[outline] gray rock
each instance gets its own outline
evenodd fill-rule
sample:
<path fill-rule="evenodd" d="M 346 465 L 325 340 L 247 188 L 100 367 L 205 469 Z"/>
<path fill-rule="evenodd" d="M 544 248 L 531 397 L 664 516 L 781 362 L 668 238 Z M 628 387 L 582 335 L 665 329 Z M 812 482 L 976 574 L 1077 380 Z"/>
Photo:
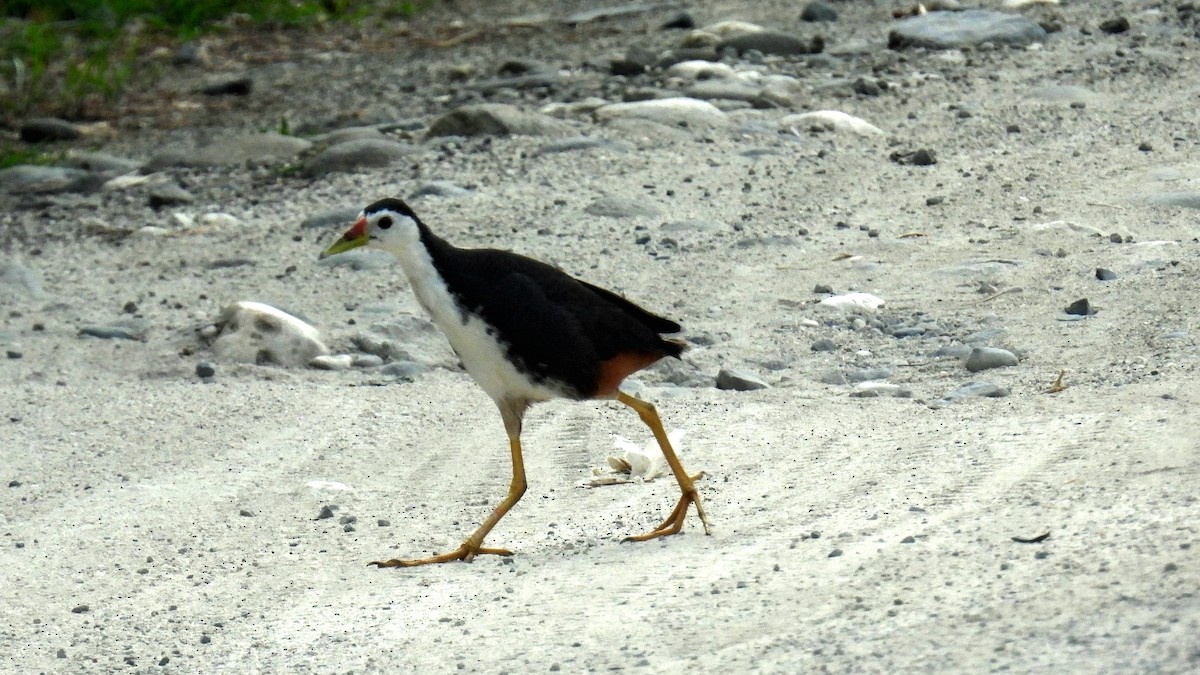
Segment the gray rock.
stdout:
<path fill-rule="evenodd" d="M 735 50 L 739 55 L 752 50 L 764 54 L 785 55 L 817 54 L 822 52 L 824 48 L 824 40 L 820 36 L 806 40 L 794 35 L 768 30 L 746 33 L 732 36 L 718 43 L 716 51 L 721 52 L 727 49 Z"/>
<path fill-rule="evenodd" d="M 473 192 L 450 181 L 430 181 L 421 185 L 410 194 L 410 199 L 417 199 L 425 197 L 438 197 L 446 199 L 450 199 L 459 198 L 472 195 Z"/>
<path fill-rule="evenodd" d="M 694 18 L 688 11 L 681 11 L 659 25 L 660 30 L 686 30 L 693 29 L 697 26 Z"/>
<path fill-rule="evenodd" d="M 0 189 L 13 193 L 48 193 L 59 192 L 69 189 L 74 183 L 87 177 L 88 173 L 78 169 L 63 167 L 32 165 L 17 165 L 4 169 L 0 169 Z"/>
<path fill-rule="evenodd" d="M 32 299 L 40 299 L 46 296 L 42 285 L 40 276 L 35 270 L 15 261 L 0 260 L 0 298 L 11 299 L 23 298 Z"/>
<path fill-rule="evenodd" d="M 190 193 L 174 183 L 166 183 L 154 187 L 150 192 L 148 199 L 148 203 L 151 207 L 156 209 L 165 207 L 191 203 L 195 201 L 195 197 Z"/>
<path fill-rule="evenodd" d="M 306 229 L 348 226 L 356 219 L 361 210 L 361 207 L 342 207 L 319 212 L 310 216 L 300 223 L 300 228 Z"/>
<path fill-rule="evenodd" d="M 215 377 L 216 371 L 215 365 L 208 361 L 200 361 L 195 368 L 195 372 L 198 377 L 205 378 Z"/>
<path fill-rule="evenodd" d="M 624 199 L 612 196 L 606 196 L 600 198 L 585 208 L 586 213 L 596 216 L 612 218 L 623 218 L 652 217 L 657 215 L 658 211 L 651 203 L 638 199 Z"/>
<path fill-rule="evenodd" d="M 343 354 L 331 355 L 323 354 L 315 357 L 308 362 L 308 367 L 321 370 L 339 371 L 351 369 L 353 363 L 353 356 L 348 354 Z"/>
<path fill-rule="evenodd" d="M 830 5 L 819 0 L 814 0 L 806 4 L 801 13 L 801 19 L 806 22 L 832 22 L 838 20 L 838 15 L 835 9 Z"/>
<path fill-rule="evenodd" d="M 737 79 L 710 79 L 698 81 L 686 88 L 683 92 L 690 97 L 705 100 L 723 99 L 744 101 L 754 103 L 762 100 L 762 87 L 750 84 Z"/>
<path fill-rule="evenodd" d="M 716 387 L 723 390 L 750 391 L 769 388 L 770 384 L 758 376 L 747 371 L 727 368 L 721 368 L 716 378 Z"/>
<path fill-rule="evenodd" d="M 79 335 L 107 339 L 120 339 L 140 341 L 146 340 L 151 327 L 148 321 L 136 318 L 120 319 L 112 324 L 85 326 L 79 329 Z"/>
<path fill-rule="evenodd" d="M 932 12 L 900 20 L 894 23 L 888 38 L 888 46 L 892 49 L 920 47 L 932 49 L 958 49 L 976 46 L 983 43 L 1014 45 L 1025 45 L 1046 39 L 1046 31 L 1037 23 L 1023 16 L 983 10 L 967 10 L 960 12 Z"/>
<path fill-rule="evenodd" d="M 629 152 L 633 147 L 623 142 L 599 137 L 587 136 L 580 136 L 548 143 L 537 149 L 536 154 L 540 155 L 596 149 L 617 152 Z"/>
<path fill-rule="evenodd" d="M 495 103 L 465 105 L 444 115 L 433 123 L 428 132 L 429 137 L 452 136 L 513 135 L 563 135 L 569 128 L 566 124 L 541 114 L 526 111 L 512 105 Z"/>
<path fill-rule="evenodd" d="M 358 354 L 353 355 L 352 366 L 358 368 L 375 368 L 383 365 L 383 359 L 377 355 L 371 354 Z"/>
<path fill-rule="evenodd" d="M 813 342 L 810 348 L 812 352 L 828 352 L 835 351 L 840 347 L 833 341 L 826 338 L 822 338 Z"/>
<path fill-rule="evenodd" d="M 21 126 L 19 132 L 21 140 L 30 143 L 36 143 L 71 140 L 77 139 L 82 135 L 80 129 L 75 125 L 67 121 L 56 118 L 35 118 L 26 121 Z"/>
<path fill-rule="evenodd" d="M 1149 203 L 1157 206 L 1178 207 L 1196 209 L 1200 209 L 1200 192 L 1190 192 L 1178 191 L 1176 192 L 1165 192 L 1153 193 L 1147 196 Z"/>
<path fill-rule="evenodd" d="M 304 139 L 273 133 L 263 133 L 223 138 L 195 149 L 183 148 L 168 149 L 152 158 L 145 168 L 155 170 L 179 166 L 186 167 L 239 166 L 249 163 L 266 164 L 289 160 L 312 146 L 311 142 Z"/>
<path fill-rule="evenodd" d="M 950 403 L 958 401 L 964 398 L 977 397 L 984 397 L 995 398 L 1006 397 L 1011 394 L 1007 388 L 988 382 L 971 382 L 947 394 L 942 400 L 944 403 Z"/>
<path fill-rule="evenodd" d="M 323 144 L 327 147 L 354 140 L 370 139 L 375 140 L 386 140 L 386 136 L 375 126 L 356 126 L 342 128 L 310 138 L 316 144 Z"/>
<path fill-rule="evenodd" d="M 306 162 L 304 171 L 307 176 L 318 176 L 335 172 L 351 172 L 365 168 L 379 168 L 386 167 L 396 161 L 409 156 L 414 150 L 413 146 L 389 140 L 376 138 L 360 138 L 336 144 L 326 148 Z"/>
<path fill-rule="evenodd" d="M 1114 271 L 1104 268 L 1096 268 L 1095 275 L 1098 280 L 1105 281 L 1117 280 L 1118 276 Z"/>
<path fill-rule="evenodd" d="M 850 397 L 857 398 L 880 398 L 884 397 L 901 398 L 912 398 L 912 391 L 908 389 L 895 384 L 876 382 L 863 382 L 858 385 L 853 392 L 850 393 Z"/>
<path fill-rule="evenodd" d="M 985 370 L 1019 365 L 1019 358 L 1011 352 L 1003 349 L 990 347 L 977 347 L 972 350 L 965 362 L 966 369 L 971 372 L 979 372 Z"/>

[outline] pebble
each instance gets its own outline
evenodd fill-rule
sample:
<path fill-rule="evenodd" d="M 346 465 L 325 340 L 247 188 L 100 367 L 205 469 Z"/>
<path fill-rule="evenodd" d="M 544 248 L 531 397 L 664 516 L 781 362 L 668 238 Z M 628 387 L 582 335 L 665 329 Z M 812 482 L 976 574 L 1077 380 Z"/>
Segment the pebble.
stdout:
<path fill-rule="evenodd" d="M 1113 271 L 1106 268 L 1101 268 L 1097 267 L 1095 271 L 1095 276 L 1098 280 L 1105 281 L 1109 281 L 1117 279 L 1118 275 Z"/>
<path fill-rule="evenodd" d="M 975 347 L 965 361 L 965 368 L 970 372 L 979 372 L 985 370 L 1018 365 L 1019 361 L 1017 356 L 1011 352 L 1003 349 L 991 347 Z"/>
<path fill-rule="evenodd" d="M 712 79 L 723 79 L 735 77 L 735 72 L 732 67 L 724 63 L 701 60 L 689 60 L 677 63 L 669 67 L 665 73 L 668 78 L 676 78 L 690 82 Z"/>
<path fill-rule="evenodd" d="M 378 138 L 360 138 L 342 142 L 326 148 L 307 161 L 304 168 L 304 173 L 309 176 L 319 176 L 336 172 L 351 172 L 366 168 L 384 168 L 399 160 L 409 157 L 414 151 L 413 146 L 399 142 Z"/>
<path fill-rule="evenodd" d="M 403 360 L 386 364 L 379 369 L 382 374 L 404 380 L 412 380 L 423 373 L 428 372 L 429 368 L 423 364 L 412 361 Z"/>
<path fill-rule="evenodd" d="M 632 118 L 648 120 L 671 126 L 685 125 L 699 127 L 724 126 L 727 122 L 726 114 L 710 103 L 698 99 L 685 97 L 675 97 L 641 101 L 609 104 L 596 109 L 594 115 L 598 121 L 603 122 Z"/>
<path fill-rule="evenodd" d="M 261 303 L 249 301 L 239 301 L 225 307 L 214 324 L 219 328 L 219 336 L 212 344 L 213 351 L 219 360 L 238 363 L 271 364 L 286 367 L 304 367 L 318 355 L 327 354 L 329 350 L 321 340 L 317 330 L 300 319 L 274 307 Z"/>
<path fill-rule="evenodd" d="M 142 319 L 130 318 L 119 320 L 110 324 L 87 326 L 81 327 L 78 332 L 80 336 L 87 336 L 105 339 L 119 339 L 141 341 L 146 341 L 149 332 L 151 327 L 149 322 Z"/>
<path fill-rule="evenodd" d="M 816 352 L 828 352 L 835 351 L 839 348 L 836 342 L 826 338 L 822 338 L 813 342 L 810 348 L 811 351 Z"/>
<path fill-rule="evenodd" d="M 716 377 L 716 388 L 723 390 L 746 391 L 765 389 L 771 387 L 768 383 L 757 375 L 744 370 L 726 368 L 722 367 Z"/>
<path fill-rule="evenodd" d="M 834 292 L 831 285 L 818 283 L 814 287 L 812 292 L 815 294 L 831 294 Z"/>
<path fill-rule="evenodd" d="M 843 551 L 840 549 L 833 549 L 828 555 L 827 557 L 832 558 L 839 557 L 843 555 Z"/>
<path fill-rule="evenodd" d="M 338 507 L 330 505 L 324 505 L 320 510 L 318 515 L 316 519 L 319 520 L 325 519 L 329 519 L 334 517 L 334 510 Z"/>
<path fill-rule="evenodd" d="M 323 370 L 347 370 L 353 366 L 353 356 L 348 354 L 338 354 L 336 355 L 319 355 L 315 357 L 308 363 L 308 367 Z"/>
<path fill-rule="evenodd" d="M 6 358 L 13 360 L 21 359 L 25 355 L 20 350 L 16 349 L 8 348 L 5 352 Z"/>
<path fill-rule="evenodd" d="M 1064 312 L 1069 315 L 1082 316 L 1087 316 L 1095 314 L 1097 310 L 1092 307 L 1088 299 L 1084 298 L 1073 302 L 1064 309 Z"/>
<path fill-rule="evenodd" d="M 598 199 L 586 207 L 585 212 L 591 215 L 610 218 L 627 218 L 650 217 L 658 215 L 658 210 L 652 203 L 636 198 L 630 199 L 612 196 L 606 196 Z"/>
<path fill-rule="evenodd" d="M 198 377 L 205 378 L 215 377 L 216 371 L 215 365 L 208 361 L 200 361 L 195 368 L 195 372 Z"/>
<path fill-rule="evenodd" d="M 433 123 L 428 132 L 429 137 L 454 136 L 527 135 L 535 136 L 552 135 L 563 135 L 570 129 L 564 123 L 539 113 L 529 112 L 512 105 L 497 103 L 485 103 L 462 106 L 445 114 Z"/>
<path fill-rule="evenodd" d="M 377 527 L 389 527 L 391 524 L 389 520 L 383 519 L 377 519 Z"/>
<path fill-rule="evenodd" d="M 54 118 L 33 118 L 20 125 L 19 134 L 22 141 L 29 143 L 37 143 L 57 141 L 66 141 L 78 139 L 82 135 L 80 129 L 75 125 L 65 120 Z"/>
<path fill-rule="evenodd" d="M 170 206 L 175 206 L 194 202 L 195 198 L 192 194 L 181 187 L 173 183 L 166 183 L 155 187 L 151 191 L 148 198 L 148 203 L 151 208 L 157 209 Z"/>
<path fill-rule="evenodd" d="M 682 11 L 677 14 L 660 25 L 660 30 L 683 30 L 692 29 L 696 27 L 695 19 L 688 11 Z"/>
<path fill-rule="evenodd" d="M 838 13 L 832 6 L 819 0 L 813 0 L 805 5 L 801 12 L 800 17 L 802 21 L 809 22 L 835 22 L 838 18 Z"/>
<path fill-rule="evenodd" d="M 84 603 L 73 608 L 70 612 L 78 614 L 90 612 L 90 607 Z"/>
<path fill-rule="evenodd" d="M 893 49 L 922 48 L 931 49 L 960 49 L 974 47 L 986 42 L 998 45 L 1024 45 L 1045 40 L 1047 33 L 1039 24 L 1023 16 L 991 11 L 970 9 L 958 12 L 932 12 L 896 21 L 888 36 L 888 48 Z"/>
<path fill-rule="evenodd" d="M 239 510 L 239 517 L 255 517 L 255 513 L 253 511 L 246 509 Z"/>

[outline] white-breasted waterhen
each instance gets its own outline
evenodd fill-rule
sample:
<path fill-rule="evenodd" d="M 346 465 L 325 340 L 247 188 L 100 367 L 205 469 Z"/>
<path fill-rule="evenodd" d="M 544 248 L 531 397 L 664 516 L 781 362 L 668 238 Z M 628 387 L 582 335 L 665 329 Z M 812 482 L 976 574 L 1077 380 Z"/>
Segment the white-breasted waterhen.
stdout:
<path fill-rule="evenodd" d="M 497 404 L 510 442 L 513 475 L 508 494 L 486 519 L 456 550 L 426 558 L 372 562 L 379 567 L 403 567 L 470 559 L 479 554 L 512 555 L 507 549 L 482 547 L 485 537 L 527 490 L 520 437 L 524 413 L 532 403 L 554 399 L 614 399 L 632 408 L 652 431 L 683 493 L 669 516 L 653 530 L 626 540 L 643 541 L 680 532 L 690 504 L 694 504 L 707 534 L 710 528 L 692 477 L 686 473 L 671 446 L 654 406 L 618 390 L 625 377 L 666 357 L 679 357 L 686 343 L 667 336 L 682 330 L 677 322 L 654 315 L 614 293 L 579 280 L 550 265 L 505 250 L 457 248 L 436 236 L 401 199 L 382 199 L 366 207 L 349 230 L 320 256 L 325 257 L 363 246 L 381 249 L 397 257 L 420 304 L 445 334 L 467 371 Z"/>

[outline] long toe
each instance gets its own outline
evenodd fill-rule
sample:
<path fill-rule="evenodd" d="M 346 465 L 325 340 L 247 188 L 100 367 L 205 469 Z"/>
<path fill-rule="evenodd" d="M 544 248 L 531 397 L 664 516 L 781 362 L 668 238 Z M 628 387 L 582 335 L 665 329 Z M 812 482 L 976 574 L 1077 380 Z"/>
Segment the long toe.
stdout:
<path fill-rule="evenodd" d="M 469 562 L 477 555 L 491 555 L 510 556 L 514 555 L 510 550 L 498 548 L 471 547 L 468 543 L 464 543 L 456 550 L 426 558 L 402 560 L 397 558 L 384 561 L 374 561 L 367 564 L 381 568 L 412 567 L 431 564 L 437 564 L 455 561 Z"/>

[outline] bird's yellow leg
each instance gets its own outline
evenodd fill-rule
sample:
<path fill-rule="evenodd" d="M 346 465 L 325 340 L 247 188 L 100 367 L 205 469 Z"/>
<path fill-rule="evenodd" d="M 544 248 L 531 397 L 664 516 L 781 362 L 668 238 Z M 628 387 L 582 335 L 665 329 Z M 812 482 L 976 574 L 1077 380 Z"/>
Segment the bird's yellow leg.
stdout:
<path fill-rule="evenodd" d="M 618 391 L 616 396 L 617 400 L 633 409 L 651 430 L 676 478 L 682 493 L 679 500 L 669 516 L 656 528 L 644 534 L 627 537 L 624 541 L 643 541 L 678 533 L 682 528 L 690 505 L 694 503 L 706 534 L 711 534 L 709 523 L 703 508 L 699 494 L 693 482 L 703 474 L 693 477 L 687 474 L 672 447 L 655 408 L 652 404 Z"/>
<path fill-rule="evenodd" d="M 381 568 L 400 567 L 408 567 L 449 562 L 459 560 L 469 562 L 477 555 L 485 554 L 507 556 L 513 555 L 510 550 L 498 548 L 487 548 L 482 546 L 485 537 L 504 516 L 520 499 L 525 492 L 527 487 L 520 439 L 521 417 L 523 407 L 514 412 L 501 407 L 509 437 L 513 474 L 508 494 L 486 519 L 456 550 L 426 558 L 406 560 L 394 559 L 367 563 Z M 509 418 L 515 416 L 515 420 Z"/>

